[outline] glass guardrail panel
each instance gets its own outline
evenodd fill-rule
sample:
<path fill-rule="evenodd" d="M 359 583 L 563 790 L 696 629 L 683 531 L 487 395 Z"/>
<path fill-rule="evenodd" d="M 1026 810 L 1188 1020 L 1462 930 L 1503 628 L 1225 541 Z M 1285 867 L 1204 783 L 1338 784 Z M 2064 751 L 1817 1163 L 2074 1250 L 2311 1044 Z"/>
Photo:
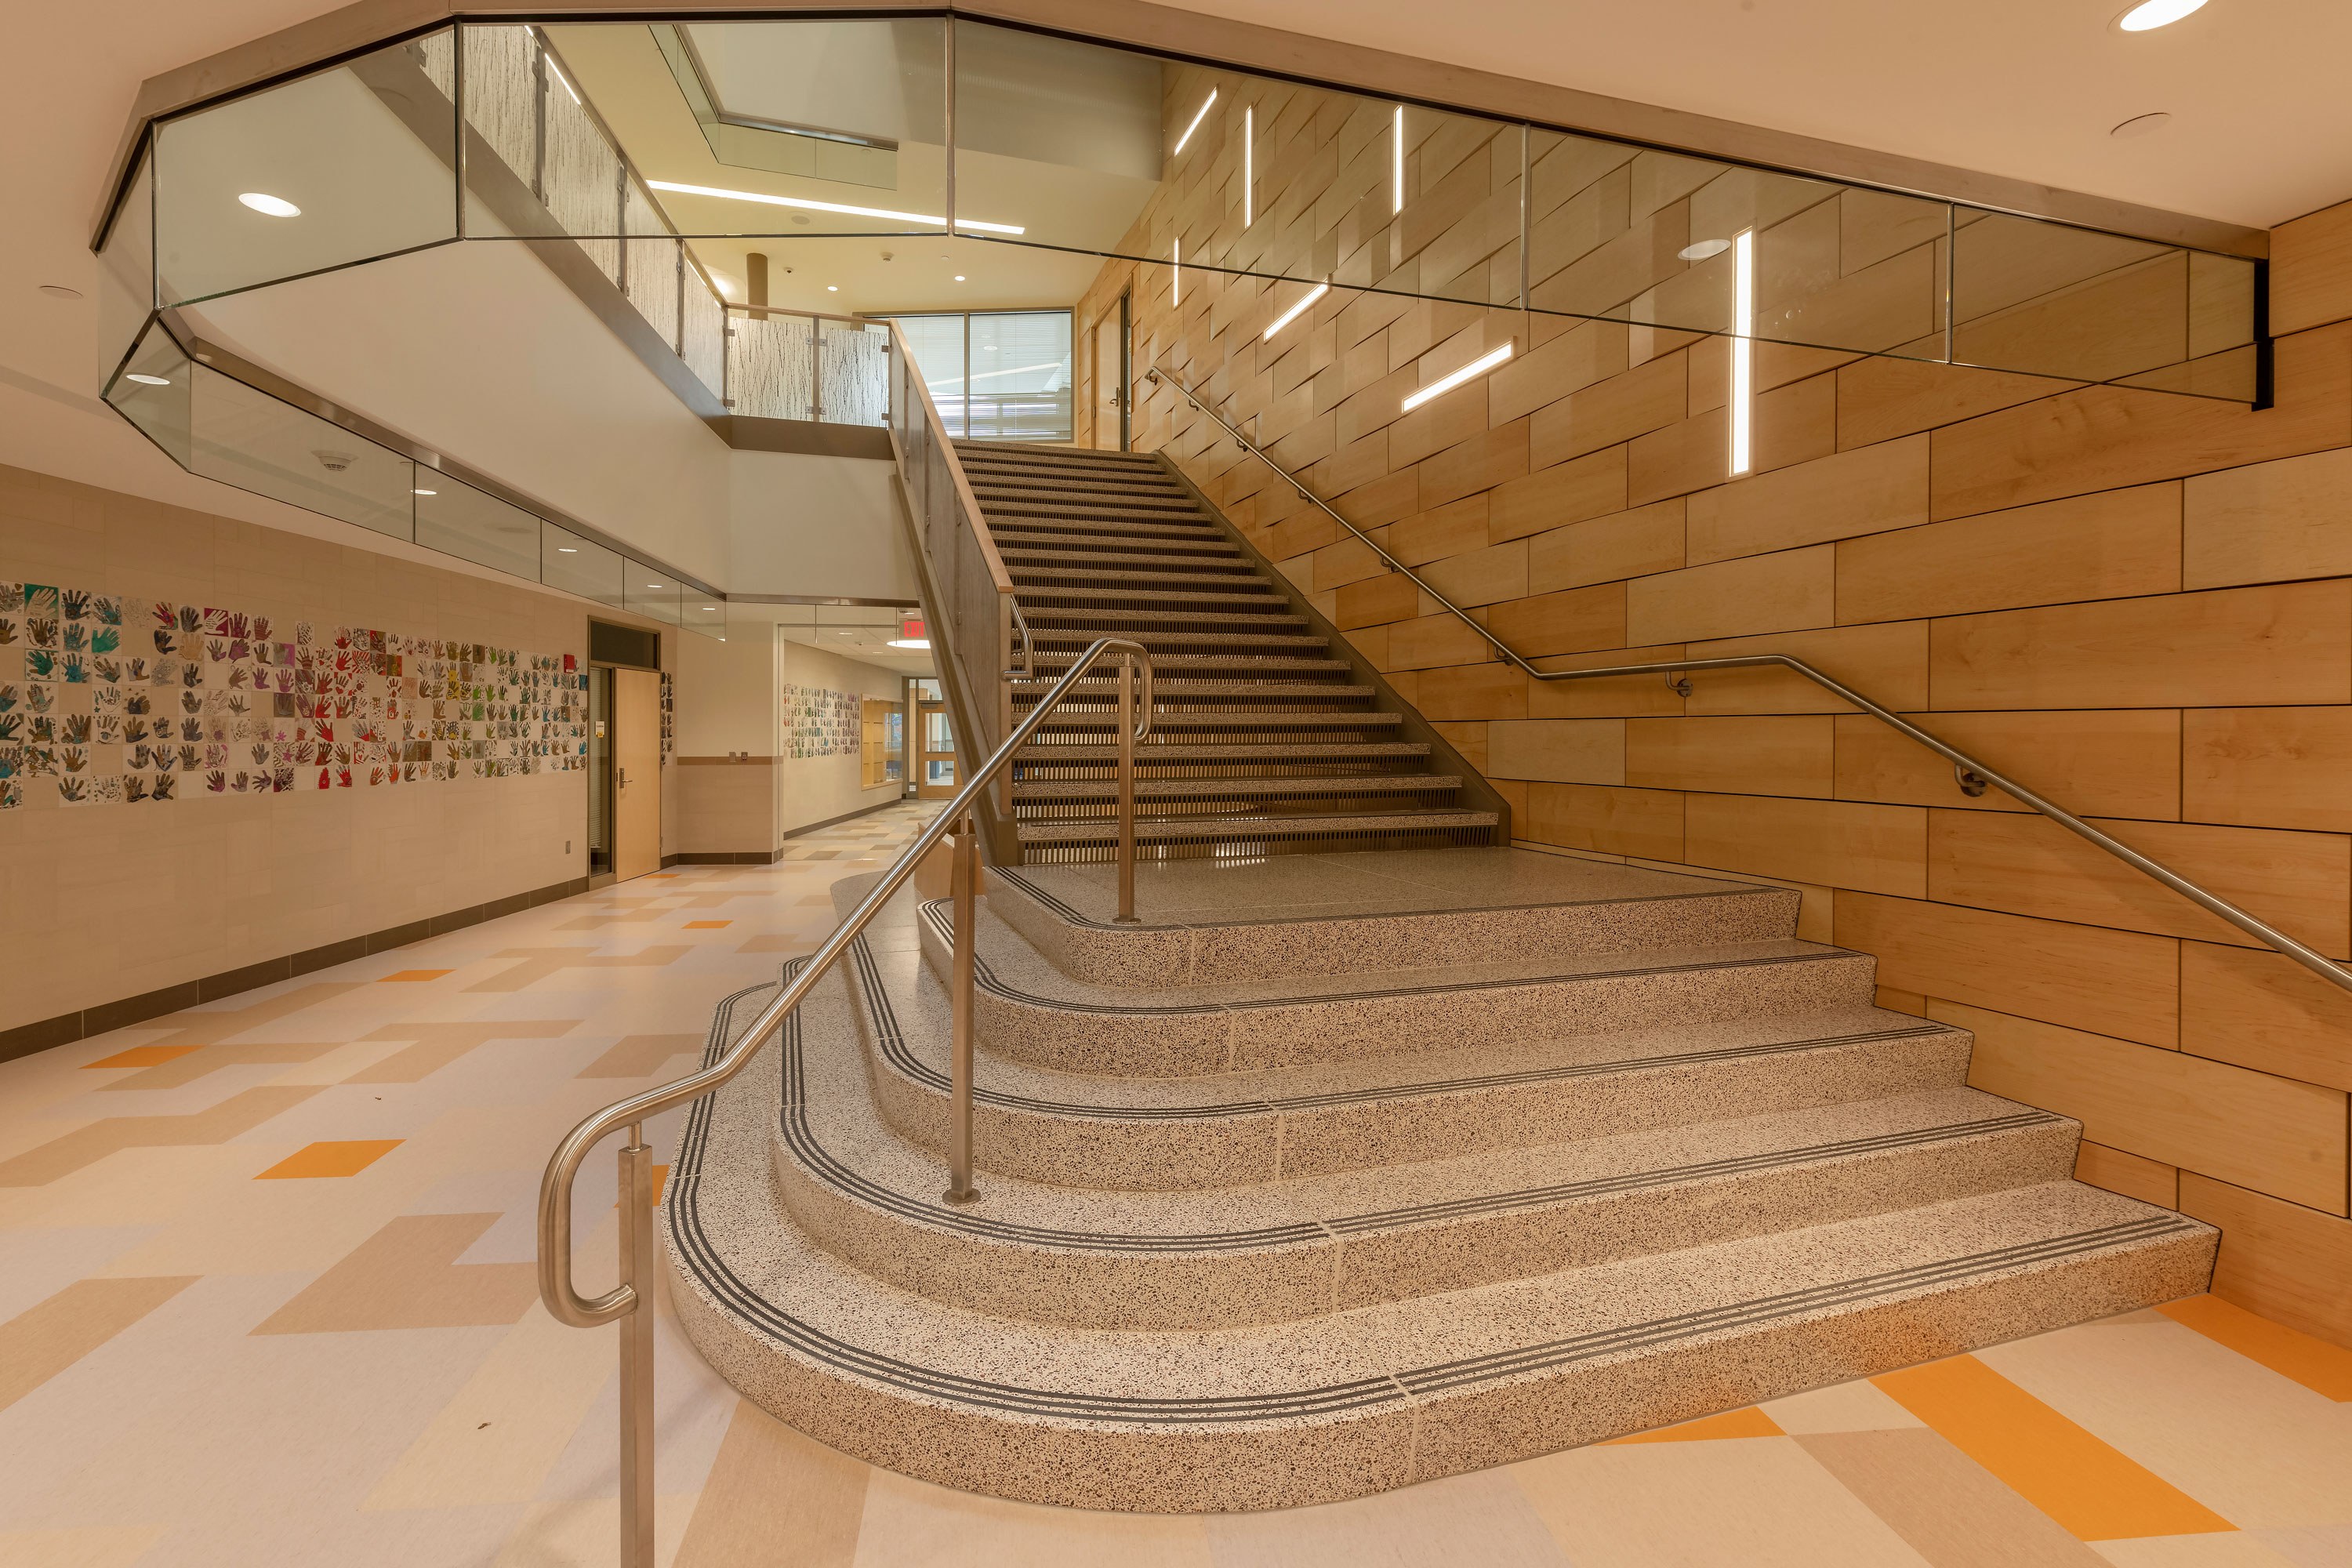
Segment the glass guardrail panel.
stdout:
<path fill-rule="evenodd" d="M 730 366 L 729 382 L 732 413 L 747 416 L 803 420 L 814 418 L 816 392 L 816 360 L 814 320 L 805 316 L 754 311 L 730 314 Z"/>
<path fill-rule="evenodd" d="M 106 393 L 107 401 L 184 468 L 192 464 L 192 363 L 160 321 L 152 321 L 131 353 Z"/>
<path fill-rule="evenodd" d="M 394 537 L 414 540 L 416 467 L 409 458 L 201 364 L 193 365 L 191 472 Z"/>
<path fill-rule="evenodd" d="M 610 281 L 622 282 L 621 234 L 641 231 L 628 222 L 624 208 L 627 180 L 621 159 L 579 89 L 572 83 L 571 71 L 556 50 L 541 45 L 539 196 L 561 230 L 572 236 Z"/>
<path fill-rule="evenodd" d="M 816 341 L 818 374 L 816 417 L 824 423 L 865 426 L 882 426 L 887 416 L 887 328 L 874 324 L 818 319 Z"/>
<path fill-rule="evenodd" d="M 106 387 L 148 325 L 155 306 L 152 162 L 144 150 L 99 253 L 98 285 L 99 292 L 100 385 Z"/>
<path fill-rule="evenodd" d="M 540 117 L 545 89 L 538 44 L 530 26 L 467 23 L 458 30 L 464 64 L 462 106 L 464 124 L 480 142 L 469 149 L 464 229 L 469 237 L 501 237 L 513 232 L 499 210 L 503 204 L 484 190 L 494 171 L 484 166 L 484 153 L 526 190 L 535 190 L 540 154 Z"/>
<path fill-rule="evenodd" d="M 529 580 L 541 580 L 541 537 L 543 520 L 462 481 L 421 466 L 415 469 L 415 542 Z"/>
<path fill-rule="evenodd" d="M 340 66 L 165 121 L 155 132 L 155 220 L 159 298 L 165 304 L 186 302 L 390 255 L 456 237 L 454 108 L 428 75 L 423 44 L 413 41 L 370 53 Z"/>
<path fill-rule="evenodd" d="M 633 558 L 625 558 L 624 608 L 673 625 L 681 625 L 681 585 L 676 579 L 656 570 Z"/>
<path fill-rule="evenodd" d="M 625 291 L 631 304 L 667 343 L 677 345 L 684 263 L 682 246 L 670 233 L 661 213 L 643 188 L 631 181 L 624 211 L 625 229 L 630 237 L 620 243 L 625 250 L 623 265 Z"/>
<path fill-rule="evenodd" d="M 689 247 L 684 286 L 684 315 L 681 327 L 681 358 L 715 399 L 727 396 L 725 365 L 728 349 L 724 302 L 703 270 L 694 264 L 695 258 Z"/>
<path fill-rule="evenodd" d="M 541 522 L 538 579 L 546 584 L 614 607 L 623 607 L 628 562 L 617 552 L 551 522 Z"/>
<path fill-rule="evenodd" d="M 684 108 L 702 135 L 693 157 L 640 158 L 667 171 L 658 195 L 683 232 L 690 234 L 885 235 L 939 231 L 944 226 L 946 195 L 944 23 L 938 18 L 826 19 L 632 24 L 561 23 L 544 28 L 551 46 L 573 70 L 573 82 L 625 148 L 669 147 Z"/>

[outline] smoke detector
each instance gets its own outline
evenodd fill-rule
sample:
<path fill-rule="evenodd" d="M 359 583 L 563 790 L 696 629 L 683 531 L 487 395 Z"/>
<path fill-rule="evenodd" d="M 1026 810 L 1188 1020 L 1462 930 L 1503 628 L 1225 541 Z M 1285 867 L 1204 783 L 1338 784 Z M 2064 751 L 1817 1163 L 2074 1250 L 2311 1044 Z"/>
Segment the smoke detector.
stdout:
<path fill-rule="evenodd" d="M 328 472 L 340 474 L 347 470 L 358 458 L 358 454 L 320 449 L 311 453 Z"/>

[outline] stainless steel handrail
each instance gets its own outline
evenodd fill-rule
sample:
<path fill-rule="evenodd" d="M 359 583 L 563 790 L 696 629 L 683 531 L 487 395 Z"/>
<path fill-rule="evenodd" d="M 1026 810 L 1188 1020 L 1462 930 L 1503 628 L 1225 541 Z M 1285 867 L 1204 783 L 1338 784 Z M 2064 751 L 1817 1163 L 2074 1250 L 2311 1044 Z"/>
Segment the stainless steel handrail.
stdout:
<path fill-rule="evenodd" d="M 1094 642 L 1058 679 L 832 933 L 718 1060 L 681 1079 L 609 1105 L 581 1121 L 559 1144 L 543 1174 L 537 1215 L 540 1298 L 557 1321 L 585 1328 L 622 1320 L 621 1363 L 622 1568 L 653 1568 L 653 1320 L 643 1293 L 653 1274 L 652 1152 L 641 1133 L 646 1121 L 713 1092 L 739 1075 L 930 852 L 944 837 L 954 835 L 952 1115 L 950 1201 L 972 1203 L 972 993 L 976 942 L 977 838 L 972 820 L 974 802 L 1098 661 L 1120 656 L 1119 814 L 1120 921 L 1133 921 L 1134 743 L 1150 733 L 1153 706 L 1151 658 L 1141 643 L 1108 637 Z M 628 1137 L 619 1154 L 621 1205 L 620 1281 L 614 1289 L 592 1300 L 578 1294 L 572 1278 L 572 1194 L 579 1166 L 594 1144 L 625 1128 Z M 1138 672 L 1141 677 L 1139 714 L 1134 700 Z"/>
<path fill-rule="evenodd" d="M 2342 989 L 2352 992 L 2352 971 L 2061 807 L 2032 789 L 1913 723 L 1806 662 L 1784 654 L 1660 661 L 1562 670 L 1540 670 L 1312 491 L 1172 374 L 1155 364 L 1146 372 L 1146 380 L 1168 385 L 1292 488 L 1299 497 L 1331 518 L 1491 647 L 1501 658 L 1536 680 L 1559 682 L 1659 673 L 1686 695 L 1690 671 L 1777 667 L 1801 675 L 1950 762 L 1962 792 L 1979 796 L 1987 786 L 1996 788 Z"/>

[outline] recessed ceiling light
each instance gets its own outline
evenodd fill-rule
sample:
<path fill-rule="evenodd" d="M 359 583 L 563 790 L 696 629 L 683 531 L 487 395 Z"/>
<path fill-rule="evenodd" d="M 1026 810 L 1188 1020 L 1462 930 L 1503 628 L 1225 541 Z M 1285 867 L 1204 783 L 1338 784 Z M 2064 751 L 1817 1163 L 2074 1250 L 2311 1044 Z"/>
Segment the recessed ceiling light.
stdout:
<path fill-rule="evenodd" d="M 141 384 L 159 386 L 171 384 L 170 379 L 140 373 L 126 373 L 125 379 Z"/>
<path fill-rule="evenodd" d="M 576 547 L 557 547 L 558 552 L 568 553 L 577 553 Z"/>
<path fill-rule="evenodd" d="M 646 585 L 649 589 L 659 590 L 665 585 L 656 582 Z"/>
<path fill-rule="evenodd" d="M 2161 27 L 2182 19 L 2201 8 L 2207 0 L 2141 0 L 2118 16 L 2115 25 L 2121 30 L 2127 32 L 2143 32 Z"/>
<path fill-rule="evenodd" d="M 263 193 L 250 192 L 240 194 L 236 199 L 244 206 L 266 216 L 287 217 L 299 216 L 301 209 L 293 203 L 281 197 Z"/>
<path fill-rule="evenodd" d="M 68 286 L 54 284 L 38 285 L 39 291 L 49 297 L 65 300 L 78 300 L 83 298 L 82 291 Z"/>
<path fill-rule="evenodd" d="M 1695 242 L 1680 249 L 1677 254 L 1680 258 L 1691 262 L 1704 261 L 1722 253 L 1731 247 L 1731 241 L 1721 238 L 1710 238 Z"/>
<path fill-rule="evenodd" d="M 2113 127 L 2108 134 L 2113 138 L 2126 139 L 2142 136 L 2161 130 L 2169 125 L 2173 117 L 2168 111 L 2155 111 L 2127 120 Z"/>
<path fill-rule="evenodd" d="M 414 488 L 412 493 L 417 496 L 430 497 L 437 495 L 437 490 L 430 489 Z"/>
<path fill-rule="evenodd" d="M 954 276 L 953 280 L 960 283 L 966 280 L 965 275 L 959 274 Z"/>
<path fill-rule="evenodd" d="M 827 285 L 827 291 L 838 291 L 837 286 L 832 285 Z"/>
<path fill-rule="evenodd" d="M 907 639 L 891 639 L 887 646 L 896 648 L 923 651 L 928 651 L 931 646 L 928 638 L 910 638 Z"/>
<path fill-rule="evenodd" d="M 889 209 L 878 209 L 758 193 L 660 181 L 647 181 L 652 189 L 680 194 L 702 195 L 848 216 L 877 218 L 945 227 L 947 219 L 941 216 L 911 214 Z M 954 227 L 1019 236 L 1025 233 L 1024 227 L 960 217 L 956 218 Z"/>
<path fill-rule="evenodd" d="M 716 607 L 711 605 L 701 606 L 701 612 L 709 613 L 715 612 Z"/>

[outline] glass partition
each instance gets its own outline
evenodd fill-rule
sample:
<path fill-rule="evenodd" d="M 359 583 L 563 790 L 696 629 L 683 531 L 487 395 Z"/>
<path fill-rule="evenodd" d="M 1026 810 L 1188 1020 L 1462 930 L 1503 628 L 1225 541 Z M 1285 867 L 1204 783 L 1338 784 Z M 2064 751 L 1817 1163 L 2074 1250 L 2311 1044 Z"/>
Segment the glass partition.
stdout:
<path fill-rule="evenodd" d="M 416 470 L 414 541 L 417 543 L 525 578 L 541 580 L 540 548 L 541 519 L 465 483 L 420 466 Z"/>
<path fill-rule="evenodd" d="M 614 607 L 622 607 L 628 562 L 619 553 L 551 522 L 541 524 L 540 576 L 545 584 Z"/>
<path fill-rule="evenodd" d="M 118 207 L 100 252 L 98 306 L 101 389 L 107 388 L 121 364 L 122 358 L 147 328 L 156 304 L 153 274 L 154 197 L 152 162 L 142 148 L 131 179 Z"/>
<path fill-rule="evenodd" d="M 727 629 L 727 613 L 725 600 L 702 596 L 696 590 L 687 589 L 681 600 L 679 622 L 682 627 L 725 640 Z"/>
<path fill-rule="evenodd" d="M 192 472 L 399 539 L 414 539 L 415 466 L 411 459 L 201 363 L 193 366 Z"/>
<path fill-rule="evenodd" d="M 628 562 L 624 584 L 624 608 L 674 625 L 681 625 L 681 584 L 675 579 L 633 560 Z"/>
<path fill-rule="evenodd" d="M 159 321 L 150 325 L 107 390 L 107 401 L 184 468 L 192 467 L 192 362 Z"/>

